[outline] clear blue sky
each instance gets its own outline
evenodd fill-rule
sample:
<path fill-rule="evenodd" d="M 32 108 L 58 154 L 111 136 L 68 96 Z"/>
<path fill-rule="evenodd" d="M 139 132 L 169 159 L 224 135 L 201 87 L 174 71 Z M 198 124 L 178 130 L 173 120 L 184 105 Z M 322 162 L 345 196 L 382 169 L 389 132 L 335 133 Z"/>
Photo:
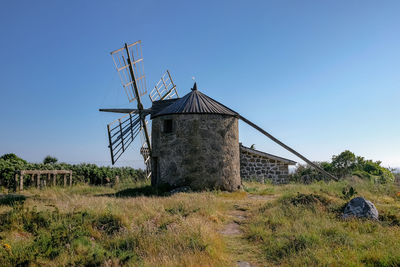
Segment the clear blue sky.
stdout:
<path fill-rule="evenodd" d="M 3 1 L 0 5 L 0 116 L 1 120 L 0 143 L 0 154 L 13 152 L 32 162 L 39 162 L 48 154 L 55 156 L 61 161 L 73 163 L 85 162 L 111 164 L 107 147 L 106 124 L 119 116 L 97 112 L 99 107 L 130 107 L 122 88 L 109 52 L 122 46 L 124 42 L 142 40 L 148 88 L 152 88 L 166 68 L 171 71 L 181 95 L 186 94 L 192 85 L 191 77 L 195 76 L 201 91 L 237 111 L 313 160 L 327 160 L 346 149 L 375 160 L 382 160 L 385 166 L 400 166 L 400 1 L 131 1 Z M 257 149 L 293 159 L 297 159 L 241 122 L 239 139 L 246 145 L 255 144 Z M 142 166 L 137 143 L 120 160 L 120 165 Z"/>

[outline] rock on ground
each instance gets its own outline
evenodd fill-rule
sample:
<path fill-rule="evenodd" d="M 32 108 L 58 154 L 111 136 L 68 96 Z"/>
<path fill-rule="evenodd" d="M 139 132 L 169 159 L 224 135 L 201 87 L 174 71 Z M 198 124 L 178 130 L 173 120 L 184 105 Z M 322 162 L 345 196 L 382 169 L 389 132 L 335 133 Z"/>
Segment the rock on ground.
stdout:
<path fill-rule="evenodd" d="M 192 189 L 188 186 L 181 186 L 183 187 L 179 187 L 172 190 L 170 192 L 171 195 L 178 193 L 185 192 L 190 192 L 191 190 Z"/>
<path fill-rule="evenodd" d="M 349 201 L 346 206 L 343 213 L 343 218 L 355 217 L 360 218 L 366 218 L 371 219 L 378 220 L 379 215 L 377 210 L 373 203 L 361 197 L 356 197 Z"/>

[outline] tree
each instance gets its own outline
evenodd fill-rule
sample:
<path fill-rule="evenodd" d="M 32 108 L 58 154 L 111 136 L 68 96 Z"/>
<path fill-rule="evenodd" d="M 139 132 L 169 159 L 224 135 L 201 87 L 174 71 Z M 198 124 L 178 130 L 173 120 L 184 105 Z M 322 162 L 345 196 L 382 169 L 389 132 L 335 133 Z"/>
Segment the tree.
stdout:
<path fill-rule="evenodd" d="M 15 188 L 15 175 L 16 171 L 23 169 L 25 169 L 27 165 L 27 162 L 19 157 L 12 153 L 8 153 L 10 154 L 4 154 L 4 155 L 0 157 L 0 185 L 5 186 L 9 188 Z"/>
<path fill-rule="evenodd" d="M 20 162 L 26 164 L 27 162 L 13 153 L 7 153 L 9 154 L 5 154 L 0 157 L 1 160 L 3 160 L 11 162 Z"/>
<path fill-rule="evenodd" d="M 43 161 L 44 164 L 53 164 L 57 163 L 58 159 L 54 157 L 48 155 L 48 156 L 45 157 Z"/>
<path fill-rule="evenodd" d="M 339 177 L 343 177 L 352 173 L 352 172 L 357 166 L 357 159 L 355 155 L 355 154 L 348 150 L 346 150 L 340 154 L 332 157 L 332 167 L 333 169 Z"/>

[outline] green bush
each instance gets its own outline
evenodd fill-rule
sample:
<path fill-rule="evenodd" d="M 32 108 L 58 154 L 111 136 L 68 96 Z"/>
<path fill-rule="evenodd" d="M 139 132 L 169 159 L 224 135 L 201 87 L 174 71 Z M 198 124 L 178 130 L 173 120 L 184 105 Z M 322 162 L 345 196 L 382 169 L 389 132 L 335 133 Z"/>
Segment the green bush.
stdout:
<path fill-rule="evenodd" d="M 122 223 L 120 218 L 116 216 L 109 212 L 99 215 L 94 222 L 94 226 L 99 230 L 106 233 L 108 235 L 112 235 L 116 233 L 121 230 L 122 226 Z"/>
<path fill-rule="evenodd" d="M 14 188 L 15 186 L 15 175 L 16 171 L 23 169 L 25 169 L 28 164 L 26 161 L 18 157 L 14 154 L 10 153 L 12 154 L 6 154 L 1 157 L 0 158 L 0 185 L 9 188 Z"/>
<path fill-rule="evenodd" d="M 120 218 L 110 212 L 106 212 L 103 214 L 96 214 L 85 211 L 61 213 L 57 208 L 54 210 L 37 211 L 36 208 L 29 209 L 20 205 L 7 212 L 0 215 L 0 233 L 6 231 L 15 230 L 21 233 L 27 233 L 23 236 L 30 236 L 30 240 L 26 242 L 13 242 L 8 250 L 0 246 L 0 266 L 40 266 L 40 259 L 48 259 L 53 260 L 65 253 L 68 253 L 68 265 L 73 266 L 99 266 L 109 259 L 113 258 L 118 259 L 120 263 L 124 263 L 128 261 L 140 261 L 140 257 L 134 252 L 138 245 L 137 239 L 130 235 L 126 236 L 114 235 L 124 227 Z M 106 234 L 106 238 L 102 238 L 97 236 L 93 236 L 94 228 Z M 2 237 L 0 234 L 0 242 Z"/>
<path fill-rule="evenodd" d="M 7 194 L 9 195 L 4 195 L 1 197 L 0 198 L 0 205 L 14 206 L 15 205 L 19 204 L 23 204 L 26 199 L 27 198 L 23 195 L 19 195 Z"/>
<path fill-rule="evenodd" d="M 114 257 L 119 259 L 122 264 L 132 259 L 134 259 L 134 261 L 138 261 L 140 260 L 139 256 L 135 253 L 135 249 L 137 248 L 139 244 L 138 239 L 130 235 L 125 235 L 123 236 L 118 236 L 114 239 L 109 239 L 106 244 L 105 246 L 107 250 L 111 252 Z"/>
<path fill-rule="evenodd" d="M 308 234 L 300 234 L 296 235 L 285 236 L 278 238 L 272 238 L 265 243 L 264 249 L 266 258 L 273 261 L 277 263 L 282 260 L 282 259 L 291 255 L 296 254 L 308 248 L 312 247 L 317 246 L 318 242 L 319 242 L 318 237 Z"/>
<path fill-rule="evenodd" d="M 118 167 L 98 166 L 94 164 L 85 164 L 87 163 L 77 164 L 57 163 L 57 159 L 49 156 L 45 158 L 44 163 L 29 163 L 14 154 L 4 154 L 0 159 L 0 186 L 3 186 L 9 189 L 14 189 L 16 185 L 15 182 L 15 174 L 21 170 L 73 170 L 73 179 L 74 183 L 88 183 L 94 185 L 100 185 L 115 181 L 116 176 L 119 176 L 120 182 L 131 181 L 136 181 L 145 180 L 146 176 L 144 170 L 127 167 Z"/>
<path fill-rule="evenodd" d="M 325 177 L 317 170 L 314 168 L 308 165 L 303 165 L 299 164 L 296 169 L 296 170 L 290 177 L 291 181 L 296 182 L 304 183 L 307 184 L 311 183 L 315 181 L 319 181 L 324 180 Z M 313 162 L 322 168 L 326 171 L 332 173 L 332 166 L 330 163 L 326 162 Z"/>
<path fill-rule="evenodd" d="M 44 164 L 53 164 L 57 163 L 58 159 L 49 155 L 45 157 L 43 161 Z"/>
<path fill-rule="evenodd" d="M 343 178 L 347 176 L 354 175 L 364 179 L 368 179 L 376 183 L 390 183 L 394 182 L 395 178 L 394 174 L 389 169 L 382 167 L 380 161 L 365 160 L 364 157 L 357 156 L 353 153 L 347 150 L 338 155 L 334 155 L 331 162 L 314 162 L 326 171 L 334 175 L 339 178 Z M 291 175 L 291 179 L 296 182 L 310 183 L 314 181 L 319 181 L 324 179 L 323 175 L 320 172 L 308 165 L 299 165 L 294 174 Z"/>

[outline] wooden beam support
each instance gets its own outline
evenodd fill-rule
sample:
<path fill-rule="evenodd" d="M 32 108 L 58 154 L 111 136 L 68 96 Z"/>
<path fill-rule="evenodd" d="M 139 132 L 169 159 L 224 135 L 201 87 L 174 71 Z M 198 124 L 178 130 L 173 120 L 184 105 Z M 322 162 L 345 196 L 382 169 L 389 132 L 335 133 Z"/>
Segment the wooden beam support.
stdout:
<path fill-rule="evenodd" d="M 20 191 L 24 190 L 23 189 L 23 182 L 24 176 L 23 172 L 21 172 L 20 177 Z"/>
<path fill-rule="evenodd" d="M 18 191 L 19 185 L 19 180 L 18 177 L 19 179 L 19 174 L 17 173 L 15 173 L 15 191 Z"/>
<path fill-rule="evenodd" d="M 248 120 L 240 115 L 239 114 L 239 119 L 240 119 L 263 134 L 273 141 L 287 150 L 300 158 L 313 167 L 319 171 L 324 175 L 338 182 L 338 178 L 331 174 L 326 171 L 305 157 L 296 151 L 279 140 L 264 130 L 260 127 Z"/>
<path fill-rule="evenodd" d="M 57 186 L 57 176 L 58 174 L 63 175 L 64 179 L 64 186 L 67 186 L 67 182 L 71 187 L 73 182 L 72 179 L 72 171 L 68 170 L 19 170 L 21 171 L 15 173 L 16 190 L 17 190 L 19 186 L 19 190 L 23 190 L 23 180 L 25 175 L 31 175 L 32 185 L 36 184 L 36 188 L 46 187 L 48 183 L 50 186 L 51 182 L 51 174 L 53 177 L 52 182 L 53 186 Z M 41 175 L 46 175 L 46 176 L 42 181 L 41 179 Z M 69 183 L 67 180 L 67 175 L 69 175 Z M 36 182 L 35 179 L 35 175 L 36 177 Z"/>

